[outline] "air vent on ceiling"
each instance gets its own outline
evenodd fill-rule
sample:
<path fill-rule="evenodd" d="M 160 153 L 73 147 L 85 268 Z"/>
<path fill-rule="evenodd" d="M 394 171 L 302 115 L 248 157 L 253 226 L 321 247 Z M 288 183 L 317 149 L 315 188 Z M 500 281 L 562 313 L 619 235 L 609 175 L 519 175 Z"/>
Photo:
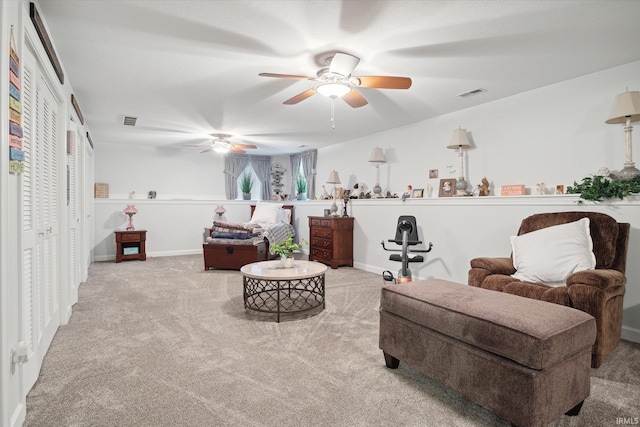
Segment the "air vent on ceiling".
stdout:
<path fill-rule="evenodd" d="M 137 121 L 137 117 L 125 116 L 123 118 L 123 125 L 128 126 L 135 126 Z"/>
<path fill-rule="evenodd" d="M 456 95 L 459 97 L 465 98 L 477 95 L 481 93 L 483 93 L 487 91 L 486 89 L 478 88 Z"/>

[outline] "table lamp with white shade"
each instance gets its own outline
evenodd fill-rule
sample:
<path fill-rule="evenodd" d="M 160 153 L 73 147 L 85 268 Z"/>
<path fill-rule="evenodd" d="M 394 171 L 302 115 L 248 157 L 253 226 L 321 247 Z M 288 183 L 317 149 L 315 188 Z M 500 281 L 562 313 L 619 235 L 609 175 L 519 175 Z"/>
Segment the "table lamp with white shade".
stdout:
<path fill-rule="evenodd" d="M 464 162 L 463 155 L 464 157 L 463 149 L 469 149 L 471 146 L 466 129 L 457 128 L 459 129 L 454 130 L 452 138 L 449 145 L 446 147 L 449 149 L 457 149 L 459 152 L 460 169 L 459 170 L 459 177 L 456 183 L 456 196 L 468 196 L 467 190 L 468 184 L 465 179 L 464 166 Z"/>
<path fill-rule="evenodd" d="M 368 162 L 375 163 L 376 171 L 376 183 L 372 190 L 374 194 L 373 198 L 382 198 L 382 190 L 379 181 L 380 181 L 379 164 L 387 162 L 382 149 L 376 146 L 372 152 L 368 161 Z"/>
<path fill-rule="evenodd" d="M 326 182 L 330 184 L 334 184 L 332 195 L 333 197 L 333 202 L 330 209 L 331 211 L 331 215 L 333 216 L 338 215 L 338 208 L 336 202 L 336 196 L 337 198 L 335 184 L 340 184 L 341 182 L 337 171 L 333 170 L 332 170 Z"/>
<path fill-rule="evenodd" d="M 626 160 L 624 164 L 624 168 L 616 175 L 619 179 L 626 180 L 633 179 L 640 174 L 640 170 L 637 169 L 632 159 L 632 128 L 631 123 L 640 120 L 640 91 L 627 91 L 616 96 L 614 106 L 609 118 L 606 122 L 608 124 L 618 124 L 625 123 L 626 149 Z"/>

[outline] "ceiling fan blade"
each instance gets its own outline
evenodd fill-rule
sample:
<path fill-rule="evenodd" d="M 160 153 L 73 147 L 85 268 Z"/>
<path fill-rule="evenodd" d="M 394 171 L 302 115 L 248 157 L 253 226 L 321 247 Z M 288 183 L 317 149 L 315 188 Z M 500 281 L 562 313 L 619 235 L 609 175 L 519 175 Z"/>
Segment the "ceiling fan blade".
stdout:
<path fill-rule="evenodd" d="M 406 77 L 388 76 L 364 76 L 362 77 L 355 77 L 350 80 L 352 84 L 359 87 L 372 88 L 401 89 L 407 89 L 411 87 L 412 82 L 411 78 Z"/>
<path fill-rule="evenodd" d="M 238 144 L 234 144 L 232 145 L 236 148 L 245 149 L 257 149 L 257 146 L 252 144 L 245 144 L 239 143 Z"/>
<path fill-rule="evenodd" d="M 313 87 L 285 101 L 283 104 L 290 105 L 296 104 L 310 97 L 316 93 L 316 91 Z"/>
<path fill-rule="evenodd" d="M 337 52 L 334 56 L 329 66 L 329 72 L 338 74 L 345 77 L 349 76 L 353 71 L 358 64 L 360 59 L 354 56 L 344 53 Z"/>
<path fill-rule="evenodd" d="M 232 147 L 229 151 L 236 154 L 244 154 L 247 152 L 241 149 L 236 147 Z"/>
<path fill-rule="evenodd" d="M 207 145 L 208 144 L 184 144 L 181 146 L 186 147 L 203 147 Z"/>
<path fill-rule="evenodd" d="M 200 153 L 204 153 L 213 151 L 214 149 L 214 147 L 212 146 L 208 148 L 200 152 Z"/>
<path fill-rule="evenodd" d="M 311 80 L 313 80 L 313 78 L 312 77 L 297 75 L 280 74 L 274 73 L 259 73 L 259 76 L 268 77 L 280 78 L 289 79 Z"/>
<path fill-rule="evenodd" d="M 358 108 L 368 104 L 366 100 L 359 92 L 353 89 L 341 98 L 353 108 Z"/>

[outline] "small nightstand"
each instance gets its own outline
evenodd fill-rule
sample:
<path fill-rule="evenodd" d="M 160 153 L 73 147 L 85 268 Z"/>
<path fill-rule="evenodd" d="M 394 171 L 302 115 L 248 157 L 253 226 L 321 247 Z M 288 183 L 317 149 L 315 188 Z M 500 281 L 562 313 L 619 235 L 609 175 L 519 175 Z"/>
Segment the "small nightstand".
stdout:
<path fill-rule="evenodd" d="M 343 265 L 353 267 L 353 231 L 354 217 L 341 217 L 337 216 L 321 217 L 309 216 L 310 238 L 310 249 L 309 260 L 321 262 L 328 265 L 333 269 Z"/>
<path fill-rule="evenodd" d="M 119 230 L 115 232 L 115 237 L 117 249 L 116 250 L 116 264 L 124 260 L 146 260 L 146 249 L 145 245 L 146 241 L 146 230 Z"/>

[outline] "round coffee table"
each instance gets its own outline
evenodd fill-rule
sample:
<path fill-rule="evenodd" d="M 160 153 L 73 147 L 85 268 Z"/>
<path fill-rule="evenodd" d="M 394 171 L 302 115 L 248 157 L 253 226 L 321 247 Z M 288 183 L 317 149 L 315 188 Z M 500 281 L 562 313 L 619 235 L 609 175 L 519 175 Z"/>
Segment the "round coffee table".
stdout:
<path fill-rule="evenodd" d="M 321 306 L 325 308 L 325 273 L 327 266 L 317 262 L 296 260 L 292 268 L 284 268 L 279 260 L 258 262 L 245 265 L 240 270 L 243 276 L 243 295 L 245 308 L 256 311 L 270 313 L 276 313 L 278 323 L 280 320 L 280 314 L 307 311 Z"/>

